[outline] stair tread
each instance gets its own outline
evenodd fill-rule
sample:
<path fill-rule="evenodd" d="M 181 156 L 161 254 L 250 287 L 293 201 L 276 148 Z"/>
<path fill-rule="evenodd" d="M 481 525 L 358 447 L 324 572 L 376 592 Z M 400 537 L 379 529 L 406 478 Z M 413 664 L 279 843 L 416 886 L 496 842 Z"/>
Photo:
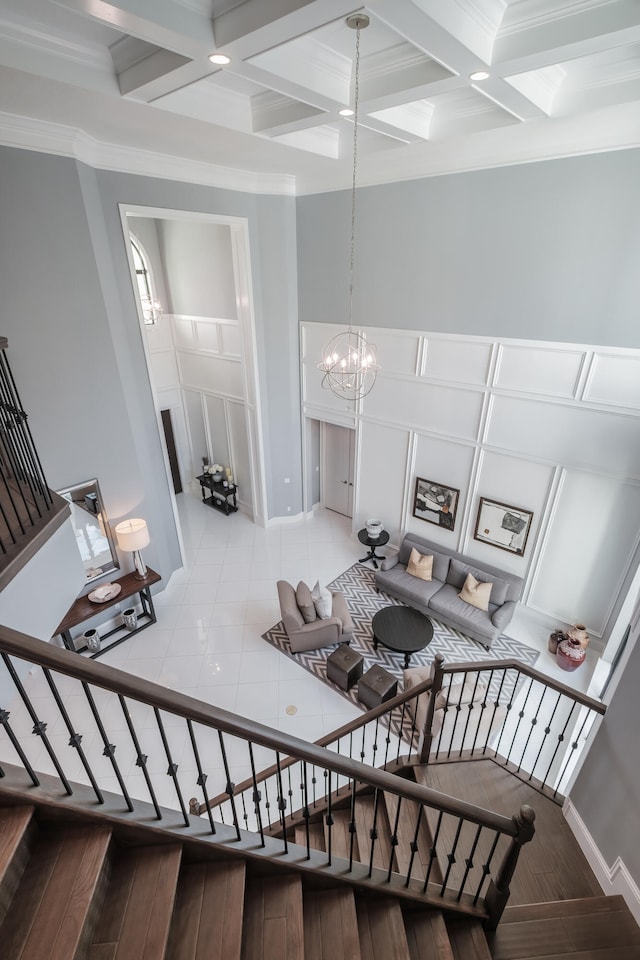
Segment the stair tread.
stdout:
<path fill-rule="evenodd" d="M 181 870 L 166 954 L 166 960 L 239 960 L 241 953 L 245 876 L 246 870 L 244 860 L 212 861 L 184 864 Z"/>
<path fill-rule="evenodd" d="M 29 858 L 28 844 L 27 840 L 34 809 L 30 806 L 0 808 L 0 925 L 4 919 L 9 905 L 14 895 Z"/>
<path fill-rule="evenodd" d="M 105 905 L 95 930 L 89 955 L 90 960 L 100 960 L 111 956 L 116 960 L 128 960 L 132 957 L 142 960 L 163 960 L 174 902 L 181 856 L 181 844 L 163 845 L 134 847 L 116 851 L 114 857 L 111 876 L 105 898 Z"/>
<path fill-rule="evenodd" d="M 427 958 L 435 960 L 454 960 L 454 956 L 443 915 L 438 911 L 423 912 L 417 913 L 405 913 L 405 927 L 411 960 L 423 960 Z"/>
<path fill-rule="evenodd" d="M 23 960 L 42 960 L 42 944 L 47 944 L 47 955 L 50 960 L 69 960 L 77 955 L 85 945 L 90 928 L 92 915 L 98 906 L 94 897 L 104 869 L 111 833 L 109 828 L 101 826 L 58 828 L 40 833 L 35 839 L 31 855 L 2 926 L 3 954 Z"/>
<path fill-rule="evenodd" d="M 447 925 L 447 928 L 453 954 L 454 960 L 492 960 L 492 956 L 481 921 L 477 920 L 472 920 L 464 922 L 455 921 Z"/>
<path fill-rule="evenodd" d="M 402 912 L 398 901 L 391 898 L 382 899 L 359 896 L 356 901 L 356 907 L 362 960 L 411 960 Z"/>
<path fill-rule="evenodd" d="M 627 908 L 614 911 L 606 911 L 568 916 L 555 916 L 512 922 L 498 926 L 497 930 L 488 936 L 493 960 L 520 960 L 527 957 L 570 956 L 580 952 L 607 950 L 617 948 L 634 949 L 635 955 L 640 957 L 640 928 Z"/>
<path fill-rule="evenodd" d="M 606 912 L 614 912 L 625 908 L 624 898 L 620 895 L 609 896 L 603 895 L 602 896 L 569 900 L 549 901 L 532 904 L 525 904 L 512 906 L 508 905 L 505 910 L 501 919 L 501 925 L 526 920 L 534 920 L 539 918 L 564 917 Z"/>
<path fill-rule="evenodd" d="M 304 960 L 361 960 L 361 956 L 354 894 L 352 890 L 340 888 L 325 890 L 309 890 L 304 892 Z"/>
<path fill-rule="evenodd" d="M 304 960 L 303 904 L 301 879 L 298 875 L 282 873 L 277 875 L 252 878 L 246 885 L 244 917 L 243 921 L 242 960 L 270 960 L 281 957 L 287 960 Z"/>

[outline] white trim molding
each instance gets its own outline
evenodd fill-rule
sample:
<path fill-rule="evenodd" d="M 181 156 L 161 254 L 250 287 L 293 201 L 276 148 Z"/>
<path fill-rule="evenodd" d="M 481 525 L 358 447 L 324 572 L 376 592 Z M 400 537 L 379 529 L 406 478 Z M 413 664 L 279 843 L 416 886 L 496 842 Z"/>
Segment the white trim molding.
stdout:
<path fill-rule="evenodd" d="M 563 808 L 563 814 L 569 826 L 597 879 L 606 895 L 622 895 L 636 922 L 640 924 L 640 889 L 619 855 L 610 867 L 599 850 L 594 840 L 570 799 L 566 799 Z"/>

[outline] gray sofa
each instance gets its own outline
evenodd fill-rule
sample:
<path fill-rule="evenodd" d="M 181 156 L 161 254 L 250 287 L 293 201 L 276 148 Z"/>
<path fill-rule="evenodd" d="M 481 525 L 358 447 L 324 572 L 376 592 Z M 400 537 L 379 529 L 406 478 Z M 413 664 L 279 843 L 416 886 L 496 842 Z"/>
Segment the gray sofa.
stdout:
<path fill-rule="evenodd" d="M 523 587 L 523 579 L 492 566 L 475 563 L 459 553 L 412 534 L 408 534 L 403 538 L 398 555 L 384 559 L 375 576 L 376 589 L 390 595 L 430 616 L 447 624 L 482 644 L 487 650 L 504 631 L 512 618 Z M 487 612 L 461 600 L 458 596 L 469 573 L 482 582 L 492 582 L 493 586 Z M 425 581 L 406 573 L 406 566 L 413 546 L 423 555 L 434 555 L 432 581 Z"/>

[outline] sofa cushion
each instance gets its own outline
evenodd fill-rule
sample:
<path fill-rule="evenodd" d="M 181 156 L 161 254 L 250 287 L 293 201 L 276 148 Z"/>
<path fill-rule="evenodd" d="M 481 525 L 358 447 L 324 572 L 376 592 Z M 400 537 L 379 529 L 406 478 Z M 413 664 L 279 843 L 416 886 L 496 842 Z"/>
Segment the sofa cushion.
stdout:
<path fill-rule="evenodd" d="M 420 539 L 407 535 L 402 541 L 398 555 L 399 562 L 405 565 L 408 563 L 409 557 L 412 549 L 415 548 L 422 554 L 430 554 L 434 558 L 433 563 L 432 578 L 443 582 L 446 580 L 450 558 L 436 549 L 427 541 L 421 542 Z"/>
<path fill-rule="evenodd" d="M 477 580 L 470 572 L 466 579 L 462 589 L 458 595 L 461 600 L 481 610 L 487 611 L 489 606 L 489 601 L 493 585 L 491 582 L 485 582 Z"/>
<path fill-rule="evenodd" d="M 317 617 L 321 619 L 328 619 L 332 614 L 332 597 L 331 592 L 327 588 L 320 585 L 318 580 L 310 593 L 314 604 Z"/>
<path fill-rule="evenodd" d="M 303 618 L 306 623 L 313 623 L 317 618 L 316 610 L 310 588 L 301 580 L 296 589 L 296 601 Z"/>
<path fill-rule="evenodd" d="M 404 600 L 410 605 L 414 605 L 419 608 L 426 607 L 433 595 L 442 588 L 442 583 L 437 580 L 425 581 L 408 575 L 405 565 L 399 564 L 384 573 L 383 576 L 377 575 L 376 580 L 382 590 L 388 589 L 394 595 Z"/>
<path fill-rule="evenodd" d="M 485 582 L 490 580 L 493 584 L 491 595 L 491 602 L 499 606 L 505 602 L 507 598 L 507 593 L 511 585 L 510 582 L 495 576 L 475 566 L 455 559 L 451 559 L 447 576 L 445 581 L 460 589 L 463 587 L 467 576 L 470 572 L 478 581 Z"/>
<path fill-rule="evenodd" d="M 489 638 L 494 638 L 496 630 L 491 621 L 491 617 L 498 607 L 490 602 L 488 611 L 481 610 L 466 603 L 458 597 L 458 590 L 452 585 L 446 584 L 429 600 L 430 609 L 436 617 L 440 612 L 447 622 L 452 621 L 464 632 L 466 627 L 471 626 L 480 634 Z"/>
<path fill-rule="evenodd" d="M 412 548 L 406 570 L 407 574 L 425 581 L 432 581 L 433 555 L 429 555 L 421 554 L 415 547 Z"/>

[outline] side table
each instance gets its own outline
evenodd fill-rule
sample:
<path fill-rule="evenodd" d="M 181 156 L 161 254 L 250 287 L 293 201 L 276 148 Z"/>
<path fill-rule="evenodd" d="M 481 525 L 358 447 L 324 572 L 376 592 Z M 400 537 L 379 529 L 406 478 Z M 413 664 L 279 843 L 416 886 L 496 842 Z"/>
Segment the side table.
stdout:
<path fill-rule="evenodd" d="M 376 547 L 386 545 L 390 538 L 389 533 L 384 530 L 375 538 L 370 538 L 366 528 L 359 531 L 357 535 L 360 542 L 369 548 L 368 555 L 360 560 L 361 564 L 371 559 L 375 568 L 378 569 L 378 565 L 377 561 L 385 558 L 376 554 Z"/>
<path fill-rule="evenodd" d="M 161 580 L 161 576 L 148 566 L 146 578 L 140 580 L 135 573 L 129 573 L 111 582 L 121 585 L 121 590 L 115 597 L 102 603 L 94 603 L 85 596 L 79 597 L 73 604 L 53 634 L 60 635 L 66 648 L 72 652 L 83 653 L 87 647 L 76 648 L 71 637 L 71 629 L 86 621 L 99 616 L 101 612 L 137 594 L 142 606 L 142 613 L 138 616 L 135 628 L 129 629 L 122 624 L 100 635 L 101 648 L 90 656 L 93 660 L 108 650 L 156 622 L 156 617 L 150 587 Z M 111 643 L 103 645 L 104 640 L 119 634 Z"/>

